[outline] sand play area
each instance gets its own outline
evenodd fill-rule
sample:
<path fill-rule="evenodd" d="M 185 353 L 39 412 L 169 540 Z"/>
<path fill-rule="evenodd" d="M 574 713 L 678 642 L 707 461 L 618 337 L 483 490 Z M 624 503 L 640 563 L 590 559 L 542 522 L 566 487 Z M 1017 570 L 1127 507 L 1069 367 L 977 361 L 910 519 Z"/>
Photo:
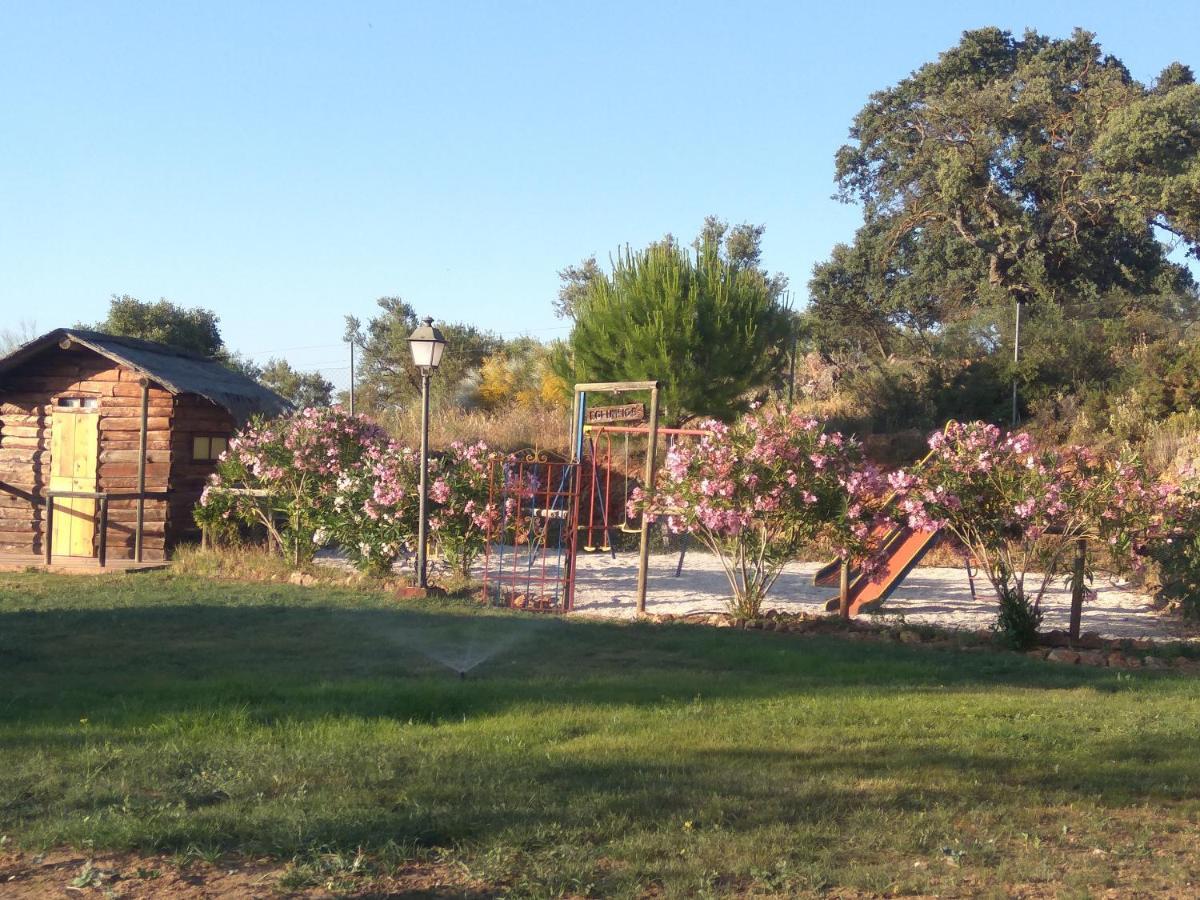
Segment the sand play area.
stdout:
<path fill-rule="evenodd" d="M 975 580 L 977 599 L 972 601 L 969 581 L 963 568 L 919 567 L 913 571 L 876 615 L 886 618 L 902 616 L 908 622 L 974 630 L 987 627 L 995 620 L 996 610 L 990 586 L 980 575 Z M 646 612 L 679 615 L 725 611 L 724 598 L 730 594 L 728 581 L 716 557 L 704 552 L 688 551 L 681 577 L 674 577 L 678 554 L 651 556 Z M 1149 598 L 1099 574 L 1092 586 L 1097 592 L 1096 600 L 1084 605 L 1081 630 L 1106 637 L 1170 639 L 1196 638 L 1195 629 L 1186 628 L 1178 618 L 1156 612 Z M 574 614 L 627 618 L 635 616 L 637 554 L 619 553 L 615 561 L 609 554 L 579 554 Z M 837 590 L 813 586 L 812 576 L 821 564 L 814 562 L 790 563 L 777 582 L 765 606 L 787 612 L 824 613 L 824 604 Z M 1070 591 L 1059 583 L 1048 591 L 1043 601 L 1045 630 L 1068 628 Z"/>
<path fill-rule="evenodd" d="M 917 567 L 875 615 L 884 621 L 903 617 L 905 622 L 971 630 L 988 628 L 996 618 L 996 606 L 988 581 L 978 574 L 975 579 L 975 600 L 964 568 Z M 693 548 L 686 555 L 681 576 L 675 577 L 678 553 L 651 555 L 646 612 L 679 616 L 724 612 L 731 589 L 716 556 Z M 1200 629 L 1156 609 L 1151 599 L 1125 583 L 1098 575 L 1094 584 L 1096 599 L 1083 605 L 1082 630 L 1110 638 L 1149 638 L 1157 640 L 1200 640 Z M 625 552 L 613 557 L 607 553 L 580 553 L 578 557 L 574 615 L 632 619 L 636 616 L 637 553 Z M 798 562 L 787 565 L 763 608 L 796 613 L 825 614 L 825 602 L 836 594 L 836 589 L 813 586 L 812 575 L 822 565 L 817 562 Z M 1070 590 L 1061 582 L 1049 589 L 1043 601 L 1043 630 L 1068 629 Z M 349 562 L 339 553 L 322 551 L 315 562 L 349 570 Z M 396 572 L 412 572 L 411 558 L 397 563 Z M 431 558 L 430 573 L 436 579 L 442 566 Z"/>

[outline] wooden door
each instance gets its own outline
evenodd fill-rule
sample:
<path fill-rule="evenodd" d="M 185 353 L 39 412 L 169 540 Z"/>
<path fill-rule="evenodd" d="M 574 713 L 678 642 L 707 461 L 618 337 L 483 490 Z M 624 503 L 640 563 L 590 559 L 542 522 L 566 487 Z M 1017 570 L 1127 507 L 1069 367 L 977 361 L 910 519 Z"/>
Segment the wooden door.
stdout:
<path fill-rule="evenodd" d="M 52 416 L 50 490 L 95 492 L 97 485 L 98 415 L 93 412 L 56 408 Z M 93 557 L 96 503 L 95 499 L 59 498 L 54 501 L 52 548 L 54 556 Z"/>

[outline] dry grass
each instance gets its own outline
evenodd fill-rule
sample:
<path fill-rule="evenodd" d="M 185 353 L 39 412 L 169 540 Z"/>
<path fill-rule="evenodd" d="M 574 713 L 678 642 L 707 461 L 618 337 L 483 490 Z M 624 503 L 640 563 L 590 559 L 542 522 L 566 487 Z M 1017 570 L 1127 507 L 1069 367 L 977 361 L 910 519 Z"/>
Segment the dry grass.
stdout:
<path fill-rule="evenodd" d="M 198 545 L 183 545 L 176 548 L 172 555 L 172 570 L 175 575 L 215 579 L 258 582 L 267 581 L 287 581 L 296 570 L 290 559 L 277 553 L 269 552 L 260 546 L 250 544 L 200 549 Z M 345 584 L 349 573 L 339 569 L 311 565 L 301 567 L 316 582 L 327 584 Z M 356 572 L 348 576 L 357 581 L 366 579 Z"/>
<path fill-rule="evenodd" d="M 566 452 L 569 442 L 570 412 L 562 407 L 531 405 L 514 405 L 499 411 L 472 411 L 451 407 L 436 410 L 431 414 L 430 431 L 431 448 L 438 449 L 457 441 L 470 442 L 482 440 L 500 451 L 513 451 L 529 448 Z M 412 408 L 383 416 L 380 421 L 399 442 L 416 447 L 420 440 L 420 408 Z"/>

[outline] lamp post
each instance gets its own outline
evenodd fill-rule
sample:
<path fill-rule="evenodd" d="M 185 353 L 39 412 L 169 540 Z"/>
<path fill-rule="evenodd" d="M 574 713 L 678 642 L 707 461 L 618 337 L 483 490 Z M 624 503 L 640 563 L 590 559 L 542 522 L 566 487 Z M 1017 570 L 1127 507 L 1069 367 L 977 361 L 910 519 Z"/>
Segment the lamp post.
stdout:
<path fill-rule="evenodd" d="M 1012 419 L 1011 428 L 1016 429 L 1019 420 L 1018 409 L 1018 378 L 1017 365 L 1019 365 L 1021 313 L 1023 301 L 1019 296 L 1016 303 L 1014 337 L 1014 368 L 1012 390 Z"/>
<path fill-rule="evenodd" d="M 417 569 L 418 587 L 427 588 L 427 514 L 428 492 L 428 450 L 430 395 L 430 379 L 440 364 L 446 344 L 443 334 L 434 326 L 432 317 L 427 317 L 408 339 L 414 363 L 421 373 L 422 385 L 422 404 L 420 460 L 418 546 Z"/>

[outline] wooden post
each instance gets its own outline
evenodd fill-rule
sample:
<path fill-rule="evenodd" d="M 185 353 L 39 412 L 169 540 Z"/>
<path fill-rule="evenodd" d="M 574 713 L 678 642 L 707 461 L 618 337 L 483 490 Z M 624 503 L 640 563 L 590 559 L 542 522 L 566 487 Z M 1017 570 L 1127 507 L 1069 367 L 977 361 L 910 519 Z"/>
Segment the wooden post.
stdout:
<path fill-rule="evenodd" d="M 107 549 L 108 511 L 108 499 L 107 495 L 102 495 L 99 499 L 99 523 L 100 531 L 98 545 L 98 561 L 101 568 L 106 567 Z"/>
<path fill-rule="evenodd" d="M 1080 636 L 1082 608 L 1085 587 L 1084 583 L 1086 568 L 1087 540 L 1081 537 L 1076 543 L 1072 583 L 1072 590 L 1069 627 L 1069 637 L 1071 641 L 1077 641 Z"/>
<path fill-rule="evenodd" d="M 656 457 L 658 433 L 659 403 L 659 384 L 655 381 L 651 389 L 647 456 L 645 468 L 643 492 L 648 496 L 654 491 L 654 480 L 656 469 Z M 639 616 L 646 613 L 646 600 L 649 550 L 649 520 L 643 511 L 642 518 L 639 551 L 639 568 L 637 584 L 637 612 Z"/>
<path fill-rule="evenodd" d="M 839 616 L 844 620 L 849 620 L 850 616 L 849 581 L 850 566 L 849 559 L 845 558 L 841 561 L 840 569 L 839 588 Z"/>
<path fill-rule="evenodd" d="M 46 508 L 44 542 L 44 553 L 45 563 L 48 567 L 52 561 L 52 545 L 53 525 L 54 499 L 53 495 L 48 493 L 46 499 Z"/>
<path fill-rule="evenodd" d="M 137 482 L 138 497 L 136 501 L 135 545 L 135 561 L 141 563 L 143 556 L 144 503 L 147 445 L 148 408 L 149 396 L 149 380 L 143 377 L 140 381 L 142 390 L 141 397 L 141 409 Z"/>

